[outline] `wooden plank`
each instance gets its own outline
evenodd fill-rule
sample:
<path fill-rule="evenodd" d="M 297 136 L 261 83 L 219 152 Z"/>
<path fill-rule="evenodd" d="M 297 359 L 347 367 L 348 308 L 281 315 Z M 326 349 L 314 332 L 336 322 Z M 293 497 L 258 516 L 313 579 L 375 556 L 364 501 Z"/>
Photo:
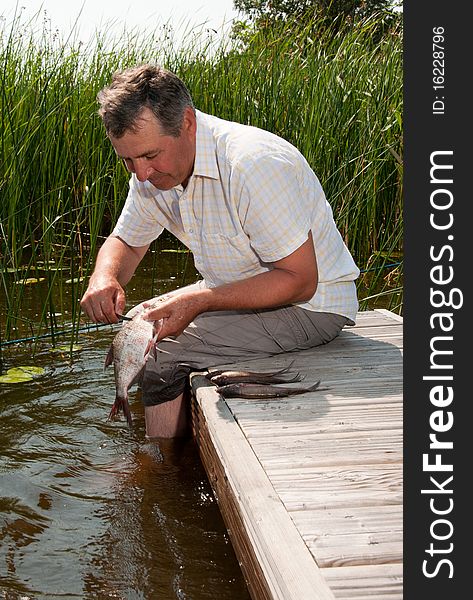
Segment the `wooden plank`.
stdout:
<path fill-rule="evenodd" d="M 306 540 L 308 546 L 316 557 L 319 567 L 336 566 L 363 565 L 402 562 L 402 531 L 395 532 L 378 532 L 360 535 L 340 534 L 326 538 L 319 538 L 315 540 Z"/>
<path fill-rule="evenodd" d="M 348 423 L 360 421 L 360 423 L 385 417 L 385 420 L 395 419 L 402 415 L 402 395 L 397 394 L 384 398 L 372 398 L 370 403 L 360 403 L 362 396 L 353 397 L 344 396 L 338 397 L 327 393 L 313 398 L 304 396 L 273 399 L 248 400 L 244 399 L 230 399 L 226 402 L 231 405 L 232 412 L 242 418 L 254 418 L 262 421 L 269 420 L 282 423 L 300 420 L 301 424 L 309 419 L 316 421 L 315 426 L 323 421 L 344 422 Z"/>
<path fill-rule="evenodd" d="M 390 324 L 394 323 L 398 321 L 402 322 L 402 317 L 396 314 L 391 311 L 384 309 L 376 309 L 373 311 L 361 311 L 357 313 L 356 320 L 357 325 L 366 323 L 367 322 L 371 322 L 379 324 Z"/>
<path fill-rule="evenodd" d="M 203 416 L 210 438 L 220 463 L 223 467 L 228 486 L 234 496 L 238 499 L 240 518 L 245 534 L 250 540 L 272 598 L 283 600 L 299 600 L 303 598 L 311 598 L 323 600 L 333 600 L 334 597 L 311 554 L 298 532 L 238 425 L 234 420 L 225 402 L 221 400 L 213 387 L 198 387 L 208 383 L 202 376 L 194 375 L 191 380 L 196 399 Z M 240 551 L 240 560 L 246 559 Z M 258 586 L 254 585 L 252 589 L 257 590 Z"/>
<path fill-rule="evenodd" d="M 395 346 L 398 345 L 402 348 L 403 340 L 402 332 L 399 326 L 391 325 L 387 327 L 371 327 L 367 326 L 356 328 L 352 330 L 343 330 L 339 336 L 333 342 L 336 347 L 343 346 L 347 344 L 361 344 L 373 346 L 381 346 L 385 343 Z"/>
<path fill-rule="evenodd" d="M 363 377 L 368 377 L 371 373 L 381 377 L 399 375 L 402 370 L 402 355 L 396 350 L 395 354 L 391 351 L 382 352 L 378 351 L 372 352 L 365 349 L 358 350 L 363 356 L 363 361 L 353 353 L 330 352 L 320 353 L 302 351 L 295 356 L 290 370 L 290 374 L 309 371 L 320 375 L 319 379 L 324 381 L 327 377 L 326 373 L 340 374 L 345 373 L 358 373 Z M 248 364 L 243 361 L 234 364 L 229 368 L 249 368 L 261 371 L 268 371 L 285 366 L 265 358 L 252 361 Z"/>
<path fill-rule="evenodd" d="M 401 600 L 403 596 L 403 569 L 401 564 L 385 564 L 377 565 L 323 568 L 323 573 L 338 600 Z"/>
<path fill-rule="evenodd" d="M 403 322 L 403 317 L 386 309 L 375 309 L 374 312 L 387 316 L 391 319 L 395 320 L 397 322 L 402 324 Z"/>
<path fill-rule="evenodd" d="M 266 471 L 275 489 L 289 511 L 303 510 L 313 515 L 316 510 L 323 510 L 325 517 L 331 513 L 327 512 L 330 508 L 343 507 L 353 508 L 368 507 L 372 510 L 376 506 L 375 513 L 379 506 L 394 505 L 401 506 L 403 489 L 402 470 L 398 464 L 379 464 L 375 465 L 367 465 L 363 470 L 353 466 L 333 467 L 301 467 L 297 469 L 289 468 L 268 467 Z M 348 509 L 347 515 L 351 514 Z"/>
<path fill-rule="evenodd" d="M 311 405 L 297 405 L 298 409 L 291 409 L 287 403 L 278 408 L 271 404 L 267 405 L 263 403 L 258 406 L 253 403 L 241 403 L 232 403 L 231 409 L 233 414 L 245 431 L 247 437 L 259 436 L 292 435 L 296 434 L 303 435 L 315 432 L 326 433 L 341 431 L 348 432 L 393 429 L 402 428 L 403 424 L 402 412 L 400 403 L 374 403 L 359 405 L 352 403 L 337 403 L 321 402 Z"/>
<path fill-rule="evenodd" d="M 402 518 L 402 505 L 372 506 L 349 506 L 333 508 L 334 504 L 329 504 L 329 508 L 317 510 L 291 511 L 290 515 L 321 567 L 345 564 L 362 564 L 402 562 L 403 547 L 402 542 L 403 531 Z"/>
<path fill-rule="evenodd" d="M 371 511 L 375 511 L 389 503 L 398 504 L 402 504 L 402 492 L 387 498 L 381 492 L 376 490 L 364 491 L 348 488 L 345 486 L 341 486 L 337 489 L 332 489 L 331 493 L 324 489 L 320 494 L 312 488 L 306 488 L 300 481 L 295 481 L 293 485 L 289 487 L 282 484 L 275 484 L 275 488 L 288 511 L 292 512 L 299 511 L 311 511 L 317 509 L 322 509 L 344 507 L 357 508 L 360 506 L 369 506 Z"/>
<path fill-rule="evenodd" d="M 372 410 L 382 412 L 385 406 L 393 418 L 397 411 L 402 415 L 402 395 L 398 394 L 387 395 L 385 398 L 373 393 L 372 397 L 367 397 L 363 394 L 358 395 L 358 391 L 352 396 L 334 396 L 328 395 L 317 400 L 300 396 L 276 399 L 247 400 L 243 399 L 227 399 L 227 403 L 237 419 L 250 418 L 258 419 L 262 424 L 266 421 L 281 423 L 302 422 L 308 418 L 322 418 L 329 414 L 334 414 L 336 418 L 349 420 L 354 411 Z M 321 412 L 322 417 L 317 417 Z M 341 416 L 337 417 L 340 411 Z"/>
<path fill-rule="evenodd" d="M 391 362 L 401 365 L 402 361 L 402 347 L 391 344 L 383 344 L 379 342 L 375 344 L 364 341 L 366 338 L 360 338 L 346 343 L 335 346 L 336 341 L 331 342 L 332 346 L 329 345 L 315 348 L 311 351 L 303 350 L 297 353 L 295 365 L 297 368 L 306 361 L 309 365 L 311 362 L 317 364 L 319 360 L 328 363 L 335 357 L 342 357 L 348 360 L 353 364 L 362 365 L 365 363 L 365 358 L 369 360 L 367 364 L 372 364 L 375 359 L 379 359 L 388 364 Z M 261 359 L 252 362 L 251 364 L 266 361 L 269 359 Z M 361 361 L 357 353 L 363 353 L 363 360 Z"/>
<path fill-rule="evenodd" d="M 362 532 L 398 531 L 402 530 L 403 518 L 403 509 L 402 504 L 388 504 L 381 506 L 367 502 L 363 505 L 355 506 L 329 506 L 312 510 L 292 511 L 290 513 L 292 519 L 299 529 L 304 531 L 305 536 L 319 537 L 336 534 L 340 532 L 351 534 L 356 534 Z"/>
<path fill-rule="evenodd" d="M 269 443 L 267 439 L 252 438 L 251 443 L 255 452 L 265 468 L 269 468 L 273 465 L 292 465 L 296 468 L 312 465 L 325 466 L 358 465 L 394 463 L 401 463 L 403 446 L 402 439 L 402 430 L 389 430 L 391 431 L 329 434 L 313 434 L 307 435 L 302 438 L 296 435 L 281 438 L 275 437 Z"/>

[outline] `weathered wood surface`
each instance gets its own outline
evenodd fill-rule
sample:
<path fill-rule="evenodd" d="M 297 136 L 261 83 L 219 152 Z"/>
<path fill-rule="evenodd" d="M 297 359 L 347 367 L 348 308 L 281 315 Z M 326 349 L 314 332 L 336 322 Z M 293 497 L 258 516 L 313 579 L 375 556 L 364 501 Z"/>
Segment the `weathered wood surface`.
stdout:
<path fill-rule="evenodd" d="M 396 600 L 402 598 L 402 319 L 387 311 L 359 312 L 356 327 L 345 329 L 340 336 L 328 345 L 302 352 L 282 354 L 270 359 L 245 361 L 227 366 L 268 371 L 291 365 L 291 371 L 303 374 L 307 384 L 321 379 L 320 390 L 298 396 L 274 400 L 222 399 L 200 373 L 191 377 L 194 394 L 194 433 L 253 598 L 277 598 L 281 600 L 371 598 Z"/>

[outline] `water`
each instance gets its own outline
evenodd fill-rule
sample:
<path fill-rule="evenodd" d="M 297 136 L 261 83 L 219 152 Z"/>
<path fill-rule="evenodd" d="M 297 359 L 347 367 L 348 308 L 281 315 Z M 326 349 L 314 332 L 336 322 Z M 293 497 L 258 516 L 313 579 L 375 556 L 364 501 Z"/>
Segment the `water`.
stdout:
<path fill-rule="evenodd" d="M 46 368 L 46 374 L 32 382 L 0 386 L 0 598 L 11 600 L 92 599 L 97 600 L 113 598 L 136 600 L 199 599 L 248 600 L 249 596 L 235 555 L 193 440 L 189 439 L 156 444 L 145 440 L 143 409 L 136 388 L 129 394 L 134 423 L 131 431 L 123 420 L 108 423 L 107 417 L 114 399 L 113 367 L 103 371 L 104 357 L 117 328 L 108 326 L 82 333 L 79 340 L 80 350 L 73 353 L 54 351 L 50 340 L 41 340 L 32 358 L 30 345 L 9 346 L 3 350 L 4 368 L 32 364 Z M 142 273 L 130 291 L 130 299 L 142 300 L 149 283 Z"/>
<path fill-rule="evenodd" d="M 37 345 L 26 343 L 2 348 L 3 369 L 32 364 L 44 367 L 47 374 L 31 382 L 0 386 L 0 599 L 15 600 L 89 599 L 172 600 L 249 600 L 247 589 L 195 445 L 191 439 L 157 445 L 145 440 L 143 408 L 136 387 L 129 396 L 135 425 L 131 431 L 123 420 L 111 423 L 106 420 L 114 398 L 113 368 L 102 370 L 109 344 L 119 328 L 107 326 L 80 333 L 80 350 L 71 354 L 57 351 L 57 344 L 67 343 L 69 339 L 60 337 L 54 347 L 50 338 L 40 339 Z M 178 252 L 166 252 L 162 248 L 148 254 L 127 289 L 127 309 L 145 299 L 195 281 L 197 274 L 188 255 Z M 47 288 L 45 282 L 24 287 L 21 316 L 39 323 L 42 305 L 47 297 Z M 72 288 L 64 282 L 54 294 L 54 309 L 64 320 L 70 313 Z M 20 321 L 16 330 L 20 338 L 30 333 L 27 322 Z M 0 291 L 0 324 L 5 321 L 4 302 Z"/>

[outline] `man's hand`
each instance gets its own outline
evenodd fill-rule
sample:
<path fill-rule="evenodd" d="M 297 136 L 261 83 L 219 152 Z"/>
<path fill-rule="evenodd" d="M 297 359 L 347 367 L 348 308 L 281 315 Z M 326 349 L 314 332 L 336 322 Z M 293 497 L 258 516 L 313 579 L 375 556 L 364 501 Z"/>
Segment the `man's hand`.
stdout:
<path fill-rule="evenodd" d="M 88 288 L 81 301 L 81 308 L 89 317 L 94 322 L 117 323 L 118 319 L 117 314 L 123 314 L 126 302 L 125 292 L 119 283 L 115 278 L 98 273 L 92 275 Z"/>
<path fill-rule="evenodd" d="M 118 323 L 117 314 L 123 313 L 126 304 L 125 293 L 123 287 L 128 283 L 147 250 L 149 246 L 135 247 L 130 246 L 120 238 L 113 236 L 109 236 L 102 246 L 98 254 L 95 269 L 90 279 L 88 288 L 81 301 L 81 307 L 93 322 Z"/>
<path fill-rule="evenodd" d="M 146 320 L 157 321 L 163 318 L 163 325 L 159 333 L 159 339 L 166 337 L 176 337 L 181 334 L 184 330 L 198 315 L 207 310 L 203 295 L 198 291 L 172 296 L 162 296 L 155 302 L 151 303 L 147 302 L 143 303 L 144 311 L 142 315 Z"/>

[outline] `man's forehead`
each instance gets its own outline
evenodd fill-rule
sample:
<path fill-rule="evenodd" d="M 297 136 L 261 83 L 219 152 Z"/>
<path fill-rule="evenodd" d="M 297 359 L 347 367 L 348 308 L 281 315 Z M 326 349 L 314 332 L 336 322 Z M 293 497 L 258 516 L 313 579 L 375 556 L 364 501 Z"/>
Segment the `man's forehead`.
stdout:
<path fill-rule="evenodd" d="M 117 154 L 122 158 L 140 158 L 158 153 L 164 149 L 169 143 L 171 136 L 164 135 L 159 129 L 154 127 L 150 124 L 150 126 L 142 127 L 134 131 L 129 130 L 123 134 L 119 139 L 110 135 L 109 138 Z"/>

